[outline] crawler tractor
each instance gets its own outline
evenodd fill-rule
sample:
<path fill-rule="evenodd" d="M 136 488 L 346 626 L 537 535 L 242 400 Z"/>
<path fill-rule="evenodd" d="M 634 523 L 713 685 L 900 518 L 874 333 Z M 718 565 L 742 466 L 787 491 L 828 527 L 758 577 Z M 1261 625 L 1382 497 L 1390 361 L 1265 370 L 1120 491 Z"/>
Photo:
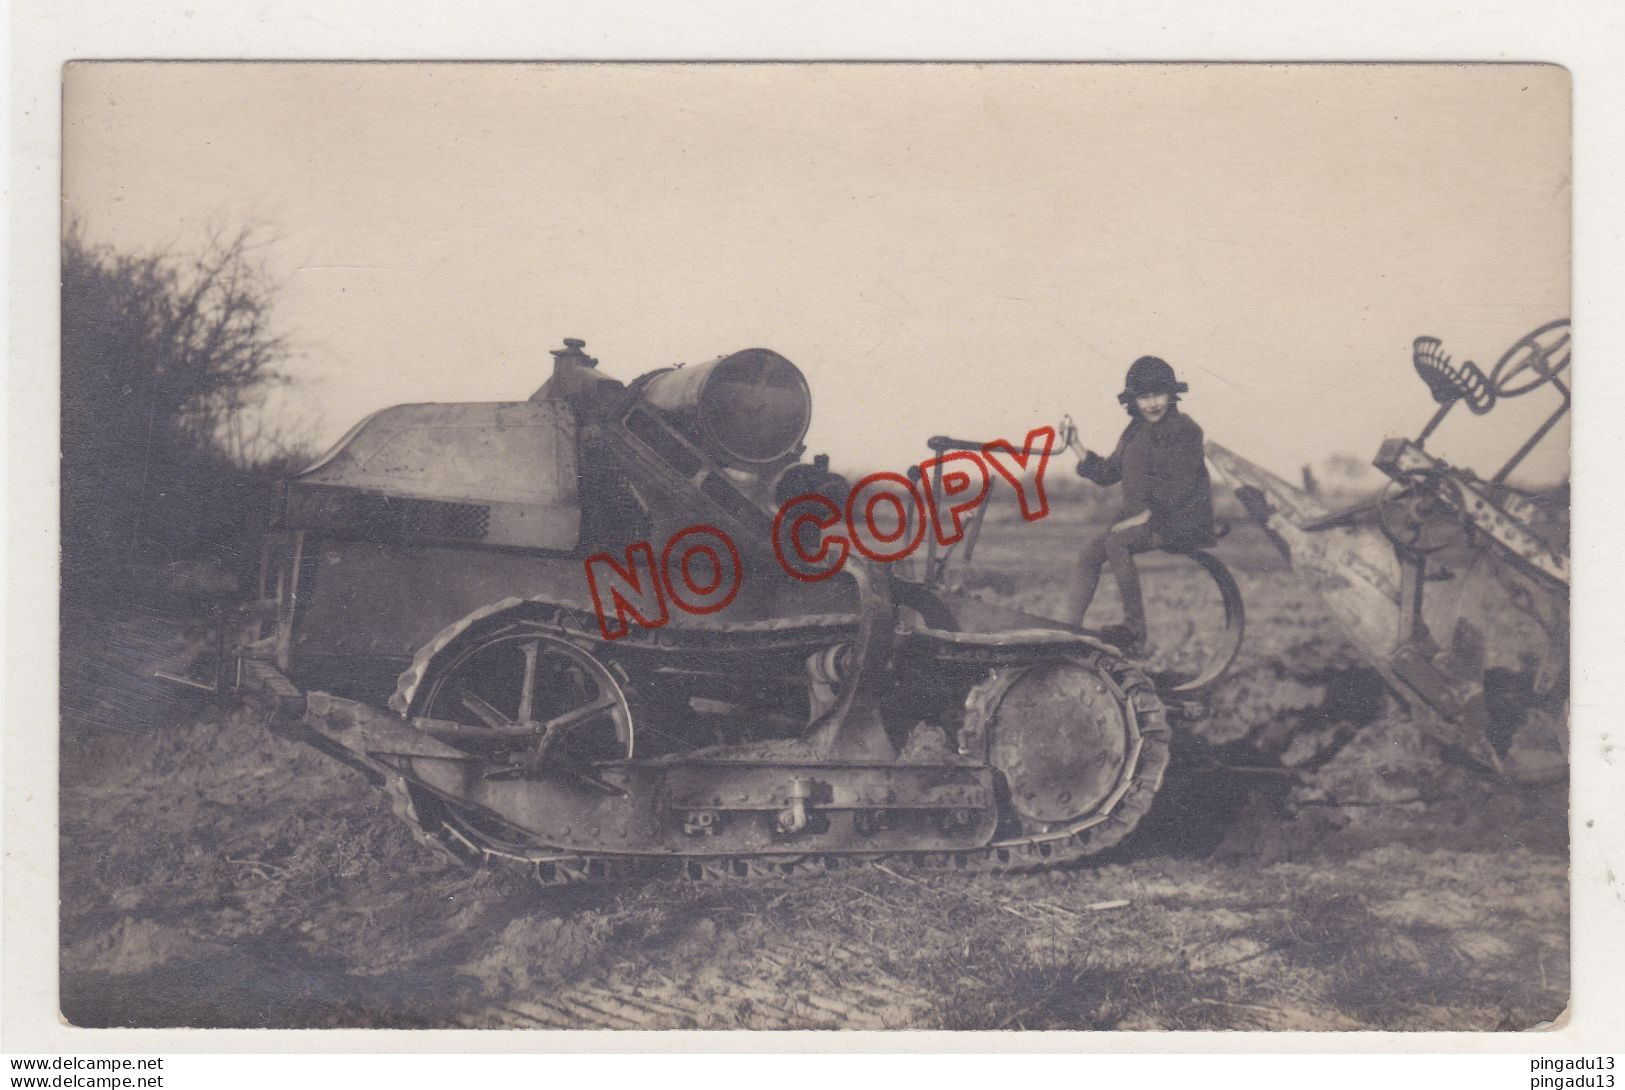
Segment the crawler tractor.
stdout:
<path fill-rule="evenodd" d="M 565 341 L 546 383 L 524 402 L 400 405 L 369 415 L 313 466 L 286 482 L 278 524 L 266 540 L 259 601 L 243 612 L 243 632 L 223 650 L 220 674 L 267 706 L 272 728 L 347 763 L 380 789 L 421 842 L 471 864 L 514 860 L 548 883 L 623 876 L 779 874 L 879 860 L 920 867 L 1017 869 L 1084 858 L 1121 841 L 1148 811 L 1168 765 L 1170 720 L 1200 713 L 1196 698 L 1224 664 L 1187 679 L 1150 677 L 1098 636 L 952 591 L 935 546 L 919 577 L 854 555 L 839 576 L 814 583 L 791 577 L 775 560 L 771 525 L 786 498 L 818 492 L 841 504 L 850 486 L 820 459 L 801 461 L 812 404 L 803 374 L 780 354 L 758 348 L 621 382 L 603 373 L 578 339 Z M 608 638 L 594 607 L 583 561 L 596 553 L 619 557 L 635 542 L 658 542 L 699 523 L 737 543 L 747 577 L 726 608 L 704 616 L 685 613 Z M 1240 637 L 1237 598 L 1227 651 Z"/>

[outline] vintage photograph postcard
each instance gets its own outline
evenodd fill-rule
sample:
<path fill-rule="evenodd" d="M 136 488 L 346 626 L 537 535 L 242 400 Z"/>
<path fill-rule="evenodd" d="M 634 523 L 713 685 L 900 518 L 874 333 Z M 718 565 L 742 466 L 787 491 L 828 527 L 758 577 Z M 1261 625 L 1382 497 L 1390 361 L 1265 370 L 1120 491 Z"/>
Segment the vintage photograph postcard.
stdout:
<path fill-rule="evenodd" d="M 81 63 L 62 71 L 59 1009 L 73 1027 L 617 1030 L 1526 1031 L 1561 1022 L 1570 1003 L 1569 730 L 1571 81 L 1557 65 Z"/>

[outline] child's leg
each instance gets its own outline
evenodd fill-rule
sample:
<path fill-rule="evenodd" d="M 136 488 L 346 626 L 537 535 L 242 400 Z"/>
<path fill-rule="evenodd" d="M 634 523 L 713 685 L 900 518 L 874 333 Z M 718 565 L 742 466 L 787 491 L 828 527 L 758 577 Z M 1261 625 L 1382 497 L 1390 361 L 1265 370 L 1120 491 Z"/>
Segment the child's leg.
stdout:
<path fill-rule="evenodd" d="M 1101 573 L 1107 562 L 1109 533 L 1103 533 L 1089 541 L 1079 555 L 1077 566 L 1077 576 L 1068 610 L 1063 619 L 1076 626 L 1081 626 L 1096 591 Z"/>
<path fill-rule="evenodd" d="M 1134 642 L 1143 643 L 1148 635 L 1137 568 L 1132 553 L 1122 541 L 1113 541 L 1108 551 L 1108 558 L 1120 591 L 1124 615 L 1124 625 L 1134 637 Z"/>
<path fill-rule="evenodd" d="M 1105 552 L 1119 587 L 1124 613 L 1124 625 L 1133 636 L 1136 643 L 1144 643 L 1147 637 L 1147 628 L 1142 596 L 1134 554 L 1155 548 L 1155 539 L 1147 524 L 1110 534 L 1105 541 Z"/>

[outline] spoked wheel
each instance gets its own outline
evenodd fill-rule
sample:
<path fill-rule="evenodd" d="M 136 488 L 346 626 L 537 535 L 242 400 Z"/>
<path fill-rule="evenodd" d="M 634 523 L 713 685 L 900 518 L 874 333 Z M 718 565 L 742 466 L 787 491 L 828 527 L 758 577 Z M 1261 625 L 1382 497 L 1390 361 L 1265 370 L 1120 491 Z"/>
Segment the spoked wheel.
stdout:
<path fill-rule="evenodd" d="M 1534 330 L 1511 346 L 1492 369 L 1490 381 L 1498 397 L 1507 398 L 1521 396 L 1557 379 L 1568 367 L 1572 357 L 1570 322 L 1565 318 L 1548 323 Z"/>
<path fill-rule="evenodd" d="M 560 762 L 578 766 L 631 757 L 634 746 L 634 724 L 627 696 L 615 674 L 586 650 L 531 623 L 518 621 L 478 633 L 449 649 L 420 688 L 413 713 L 433 733 L 473 754 L 513 760 L 532 771 Z"/>
<path fill-rule="evenodd" d="M 634 724 L 626 691 L 615 672 L 584 649 L 529 621 L 515 621 L 465 635 L 433 660 L 409 714 L 414 723 L 440 739 L 491 762 L 483 775 L 494 777 L 559 775 L 593 784 L 592 767 L 599 762 L 630 758 L 634 748 Z M 549 850 L 497 815 L 433 792 L 402 777 L 388 785 L 395 812 L 413 826 L 419 841 L 446 852 L 465 863 L 478 864 L 493 856 L 530 861 L 548 858 Z"/>

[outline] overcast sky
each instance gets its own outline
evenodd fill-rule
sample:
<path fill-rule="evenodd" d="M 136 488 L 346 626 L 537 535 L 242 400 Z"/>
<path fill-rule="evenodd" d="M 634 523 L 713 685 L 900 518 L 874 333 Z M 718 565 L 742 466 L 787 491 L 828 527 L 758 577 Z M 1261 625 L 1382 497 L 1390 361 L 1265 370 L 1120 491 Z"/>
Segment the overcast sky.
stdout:
<path fill-rule="evenodd" d="M 1412 338 L 1435 334 L 1453 356 L 1489 366 L 1525 331 L 1569 312 L 1570 84 L 1562 69 L 1519 66 L 659 66 L 97 64 L 71 67 L 65 87 L 64 206 L 94 240 L 132 249 L 194 246 L 209 224 L 263 224 L 273 235 L 281 326 L 300 344 L 287 410 L 330 443 L 367 411 L 403 401 L 522 400 L 548 375 L 551 348 L 574 335 L 617 377 L 757 345 L 783 352 L 807 373 L 816 405 L 808 444 L 846 466 L 900 467 L 923 456 L 928 434 L 1014 438 L 1069 411 L 1092 446 L 1109 447 L 1126 420 L 1114 400 L 1130 361 L 1160 354 L 1192 385 L 1185 406 L 1211 437 L 1285 475 L 1337 451 L 1369 458 L 1385 435 L 1415 434 L 1434 407 L 1410 365 Z M 1441 430 L 1440 451 L 1487 474 L 1556 403 L 1550 389 Z M 1566 423 L 1533 465 L 1545 480 L 1566 475 Z"/>

